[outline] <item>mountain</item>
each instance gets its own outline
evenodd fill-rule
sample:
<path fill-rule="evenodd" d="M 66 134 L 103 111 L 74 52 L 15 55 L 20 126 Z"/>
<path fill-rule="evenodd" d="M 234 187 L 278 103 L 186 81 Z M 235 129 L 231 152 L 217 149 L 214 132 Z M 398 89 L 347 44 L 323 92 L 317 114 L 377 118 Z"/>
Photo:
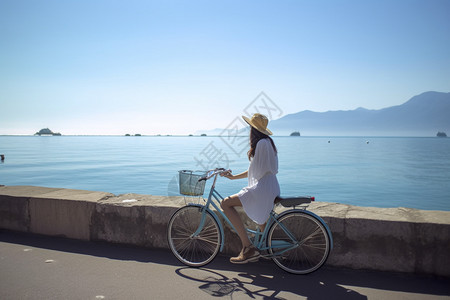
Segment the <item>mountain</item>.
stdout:
<path fill-rule="evenodd" d="M 370 110 L 363 108 L 347 111 L 312 112 L 307 110 L 292 114 L 287 115 L 279 119 L 270 122 L 269 127 L 276 135 L 288 135 L 294 131 L 300 131 L 302 136 L 325 135 L 345 135 L 400 136 L 436 136 L 437 131 L 450 132 L 450 93 L 432 92 L 425 92 L 412 98 L 404 104 L 390 107 L 378 110 Z"/>

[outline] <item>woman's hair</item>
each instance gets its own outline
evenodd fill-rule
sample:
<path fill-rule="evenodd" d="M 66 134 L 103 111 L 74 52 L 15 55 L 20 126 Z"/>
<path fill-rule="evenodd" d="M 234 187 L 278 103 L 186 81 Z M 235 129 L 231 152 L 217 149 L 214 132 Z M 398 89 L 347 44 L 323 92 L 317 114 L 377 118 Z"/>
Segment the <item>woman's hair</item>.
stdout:
<path fill-rule="evenodd" d="M 248 154 L 248 159 L 250 160 L 254 157 L 256 149 L 256 146 L 259 141 L 266 138 L 269 139 L 272 145 L 275 152 L 276 153 L 277 153 L 277 149 L 272 138 L 267 135 L 263 133 L 262 133 L 251 126 L 250 133 L 250 148 L 247 154 Z"/>

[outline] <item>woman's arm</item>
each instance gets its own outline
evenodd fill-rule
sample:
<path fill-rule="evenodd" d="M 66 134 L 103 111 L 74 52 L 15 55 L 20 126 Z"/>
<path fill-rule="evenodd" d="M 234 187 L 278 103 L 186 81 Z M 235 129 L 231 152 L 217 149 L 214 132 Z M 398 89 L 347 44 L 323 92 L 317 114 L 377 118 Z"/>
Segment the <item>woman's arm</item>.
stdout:
<path fill-rule="evenodd" d="M 231 171 L 222 175 L 222 176 L 226 177 L 231 180 L 247 178 L 248 176 L 248 170 L 246 171 L 236 175 L 231 174 Z"/>

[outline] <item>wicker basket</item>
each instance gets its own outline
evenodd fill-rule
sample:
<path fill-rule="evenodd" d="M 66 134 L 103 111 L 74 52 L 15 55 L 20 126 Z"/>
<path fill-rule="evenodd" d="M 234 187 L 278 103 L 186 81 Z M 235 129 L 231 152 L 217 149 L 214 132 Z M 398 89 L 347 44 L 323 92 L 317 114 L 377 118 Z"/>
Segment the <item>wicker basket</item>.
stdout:
<path fill-rule="evenodd" d="M 204 194 L 204 191 L 206 182 L 205 180 L 200 182 L 198 181 L 201 177 L 205 176 L 205 172 L 201 171 L 180 170 L 179 173 L 179 184 L 180 194 L 188 196 L 200 196 Z"/>

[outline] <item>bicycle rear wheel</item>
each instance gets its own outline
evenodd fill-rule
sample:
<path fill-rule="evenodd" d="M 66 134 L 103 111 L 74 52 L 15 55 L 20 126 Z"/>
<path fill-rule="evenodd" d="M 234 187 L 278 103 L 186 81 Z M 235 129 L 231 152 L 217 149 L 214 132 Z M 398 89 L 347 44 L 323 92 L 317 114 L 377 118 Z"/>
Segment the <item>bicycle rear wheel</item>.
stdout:
<path fill-rule="evenodd" d="M 288 272 L 296 274 L 308 274 L 320 268 L 326 261 L 330 252 L 330 239 L 326 229 L 322 223 L 315 217 L 301 211 L 295 211 L 280 216 L 270 229 L 268 235 L 269 254 L 274 255 L 272 259 L 279 267 Z"/>
<path fill-rule="evenodd" d="M 193 236 L 201 224 L 203 211 L 203 207 L 197 206 L 186 206 L 177 210 L 170 219 L 168 226 L 168 238 L 169 246 L 173 254 L 183 263 L 190 266 L 197 267 L 205 265 L 212 261 L 220 249 L 221 235 L 218 224 L 210 212 L 206 211 L 205 216 L 204 224 L 197 236 Z"/>

